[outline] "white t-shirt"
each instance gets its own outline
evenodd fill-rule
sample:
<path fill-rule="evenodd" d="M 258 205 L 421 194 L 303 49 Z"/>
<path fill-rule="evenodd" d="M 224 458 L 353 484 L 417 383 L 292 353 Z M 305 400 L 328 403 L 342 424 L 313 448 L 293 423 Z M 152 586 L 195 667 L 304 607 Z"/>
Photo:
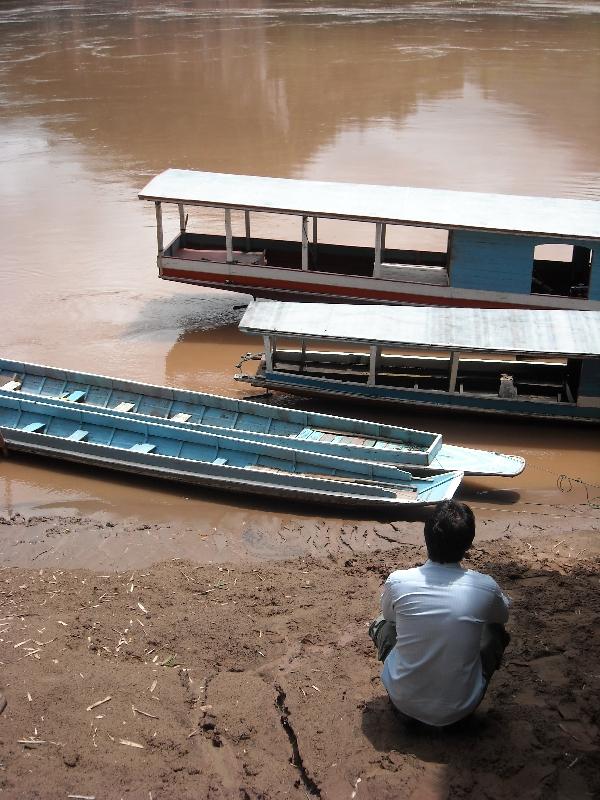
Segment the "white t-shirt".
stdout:
<path fill-rule="evenodd" d="M 384 586 L 381 603 L 384 617 L 396 624 L 397 640 L 396 645 L 385 660 L 381 678 L 394 705 L 404 714 L 434 726 L 448 725 L 468 715 L 480 702 L 484 689 L 480 649 L 481 634 L 485 623 L 503 623 L 507 621 L 510 602 L 491 577 L 463 568 L 458 563 L 444 564 L 428 561 L 423 566 L 391 573 Z"/>

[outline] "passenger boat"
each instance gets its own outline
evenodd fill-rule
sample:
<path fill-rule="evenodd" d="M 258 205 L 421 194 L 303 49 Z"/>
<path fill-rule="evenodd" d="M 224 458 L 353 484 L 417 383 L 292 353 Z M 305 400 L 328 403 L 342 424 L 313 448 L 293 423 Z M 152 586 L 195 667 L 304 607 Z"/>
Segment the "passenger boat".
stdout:
<path fill-rule="evenodd" d="M 256 375 L 237 374 L 236 379 L 282 391 L 399 405 L 408 404 L 450 410 L 474 411 L 562 420 L 600 422 L 600 311 L 441 308 L 307 304 L 260 301 L 248 307 L 239 325 L 241 330 L 264 338 L 264 349 Z M 280 339 L 295 341 L 296 347 L 283 346 Z"/>
<path fill-rule="evenodd" d="M 523 471 L 525 461 L 521 457 L 444 444 L 440 434 L 316 413 L 161 386 L 153 385 L 22 362 L 0 359 L 0 396 L 12 393 L 69 408 L 72 404 L 151 422 L 161 421 L 173 426 L 232 436 L 238 439 L 363 460 L 401 465 L 420 474 L 457 471 L 472 475 L 494 475 L 511 477 Z"/>
<path fill-rule="evenodd" d="M 37 400 L 29 400 L 5 394 L 0 398 L 0 427 L 5 445 L 11 449 L 102 467 L 225 490 L 345 506 L 357 506 L 396 509 L 400 507 L 431 504 L 453 496 L 462 478 L 462 473 L 447 473 L 426 477 L 418 477 L 392 466 L 296 450 L 161 424 L 141 421 L 85 409 L 74 405 L 66 408 Z"/>
<path fill-rule="evenodd" d="M 599 201 L 516 196 L 402 187 L 310 181 L 169 169 L 152 179 L 139 193 L 139 198 L 155 203 L 160 278 L 232 290 L 275 299 L 487 307 L 600 309 L 600 205 Z M 188 230 L 188 209 L 204 207 L 214 222 L 215 210 L 224 217 L 222 235 Z M 292 240 L 269 235 L 277 224 L 275 215 L 298 217 L 298 236 Z M 341 245 L 319 240 L 319 230 L 333 221 L 348 228 Z M 179 221 L 177 235 L 169 242 L 164 241 L 163 207 L 172 208 Z M 434 229 L 440 242 L 436 250 L 405 249 L 410 242 L 421 241 Z M 366 224 L 372 230 L 363 247 L 348 244 L 349 234 Z M 267 234 L 256 237 L 256 220 Z"/>

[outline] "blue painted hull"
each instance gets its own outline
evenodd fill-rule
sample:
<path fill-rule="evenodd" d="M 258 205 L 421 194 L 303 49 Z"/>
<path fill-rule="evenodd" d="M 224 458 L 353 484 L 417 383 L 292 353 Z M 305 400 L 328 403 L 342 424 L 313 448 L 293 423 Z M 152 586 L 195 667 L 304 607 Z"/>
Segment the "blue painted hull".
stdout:
<path fill-rule="evenodd" d="M 507 399 L 494 396 L 470 395 L 437 391 L 388 387 L 379 385 L 372 386 L 346 381 L 329 380 L 325 378 L 290 374 L 282 372 L 268 371 L 261 368 L 251 380 L 252 385 L 288 392 L 371 402 L 392 406 L 409 405 L 448 410 L 502 414 L 508 416 L 592 423 L 600 423 L 600 407 L 580 407 L 573 403 L 559 403 L 515 398 Z"/>
<path fill-rule="evenodd" d="M 64 408 L 48 403 L 2 396 L 0 400 L 0 429 L 9 448 L 87 464 L 209 487 L 345 506 L 392 508 L 435 503 L 454 495 L 463 473 L 446 473 L 430 477 L 415 477 L 397 467 L 311 453 L 298 453 L 291 449 L 136 420 L 74 407 Z"/>
<path fill-rule="evenodd" d="M 405 467 L 419 474 L 433 474 L 456 470 L 471 475 L 515 476 L 523 470 L 525 463 L 520 457 L 443 444 L 441 435 L 407 428 L 302 411 L 167 387 L 156 386 L 102 376 L 0 359 L 0 379 L 18 385 L 18 389 L 0 389 L 0 396 L 36 398 L 63 408 L 90 408 L 148 422 L 162 422 L 178 428 L 233 436 L 238 439 L 293 448 L 294 450 L 394 464 Z M 118 411 L 124 404 L 132 408 L 127 411 Z"/>

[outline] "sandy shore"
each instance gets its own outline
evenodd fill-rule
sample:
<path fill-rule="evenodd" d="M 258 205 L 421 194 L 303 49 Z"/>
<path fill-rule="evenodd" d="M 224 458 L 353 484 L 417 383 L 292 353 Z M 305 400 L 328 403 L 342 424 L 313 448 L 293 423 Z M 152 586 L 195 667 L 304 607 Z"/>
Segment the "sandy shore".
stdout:
<path fill-rule="evenodd" d="M 260 549 L 234 544 L 239 557 L 227 561 L 173 557 L 141 567 L 143 546 L 166 532 L 79 520 L 4 519 L 1 528 L 5 565 L 29 559 L 28 567 L 4 566 L 0 592 L 2 684 L 9 705 L 0 718 L 1 759 L 0 794 L 8 798 L 189 798 L 587 798 L 600 793 L 599 727 L 600 723 L 599 547 L 600 512 L 587 506 L 499 520 L 479 519 L 480 536 L 468 564 L 493 575 L 513 598 L 512 641 L 503 670 L 496 676 L 487 699 L 470 722 L 453 733 L 405 730 L 391 715 L 366 627 L 376 610 L 379 585 L 391 569 L 423 562 L 425 554 L 419 540 L 423 522 L 333 526 L 332 521 L 316 521 L 311 544 L 307 531 L 280 531 L 282 556 L 288 543 L 292 559 L 260 561 Z M 114 563 L 126 540 L 135 568 Z M 87 558 L 97 559 L 96 571 L 63 566 Z M 178 551 L 190 532 L 171 532 L 170 547 Z"/>

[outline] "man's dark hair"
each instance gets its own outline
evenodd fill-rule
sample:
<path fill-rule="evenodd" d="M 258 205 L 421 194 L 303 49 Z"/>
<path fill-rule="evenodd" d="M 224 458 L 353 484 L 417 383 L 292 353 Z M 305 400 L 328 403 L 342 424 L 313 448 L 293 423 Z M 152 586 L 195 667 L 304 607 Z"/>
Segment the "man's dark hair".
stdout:
<path fill-rule="evenodd" d="M 441 503 L 431 517 L 427 519 L 424 529 L 425 540 L 429 557 L 433 561 L 440 563 L 455 563 L 462 559 L 474 540 L 475 532 L 475 520 L 473 512 L 466 504 L 452 500 L 446 500 Z"/>

